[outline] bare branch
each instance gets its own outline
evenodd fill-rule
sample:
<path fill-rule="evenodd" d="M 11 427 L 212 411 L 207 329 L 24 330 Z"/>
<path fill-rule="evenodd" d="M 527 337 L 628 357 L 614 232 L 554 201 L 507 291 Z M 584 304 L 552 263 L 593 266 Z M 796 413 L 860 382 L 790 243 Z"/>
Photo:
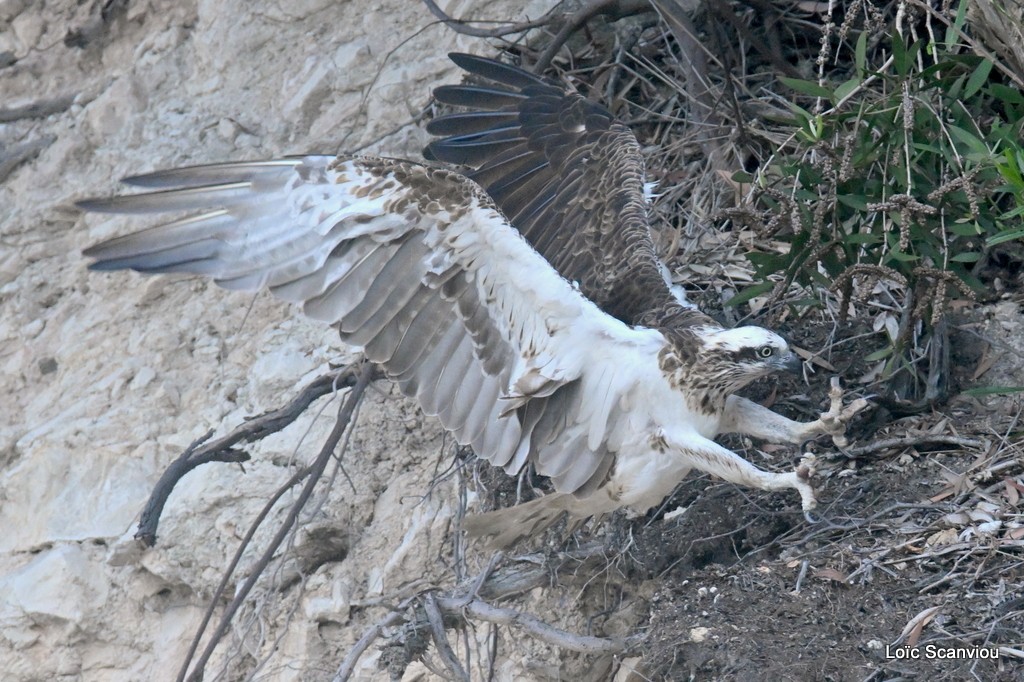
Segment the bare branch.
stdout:
<path fill-rule="evenodd" d="M 949 445 L 967 448 L 980 448 L 987 445 L 987 441 L 976 439 L 950 435 L 922 435 L 897 438 L 883 439 L 861 446 L 847 449 L 841 453 L 851 460 L 869 454 L 888 449 L 901 449 L 914 446 L 927 444 L 940 445 Z"/>
<path fill-rule="evenodd" d="M 488 29 L 477 28 L 469 24 L 476 23 L 486 23 L 482 21 L 466 21 L 450 17 L 432 0 L 423 0 L 429 11 L 440 21 L 457 33 L 478 37 L 501 37 L 516 33 L 521 33 L 531 29 L 540 27 L 556 21 L 564 14 L 553 10 L 536 20 L 521 22 Z"/>
<path fill-rule="evenodd" d="M 429 623 L 433 640 L 442 660 L 454 679 L 460 682 L 470 682 L 470 677 L 462 666 L 447 640 L 442 614 L 437 600 L 433 594 L 426 594 L 423 605 Z"/>
<path fill-rule="evenodd" d="M 540 73 L 548 67 L 558 52 L 571 36 L 582 27 L 591 19 L 602 14 L 617 19 L 647 11 L 654 11 L 648 0 L 594 0 L 581 8 L 565 20 L 558 32 L 538 58 L 532 69 L 535 73 Z"/>
<path fill-rule="evenodd" d="M 308 475 L 308 480 L 269 544 L 258 561 L 254 564 L 246 581 L 237 591 L 233 599 L 226 609 L 217 628 L 188 678 L 192 682 L 199 682 L 202 678 L 206 664 L 230 625 L 234 615 L 244 602 L 296 522 L 299 514 L 304 507 L 351 422 L 353 414 L 374 374 L 373 366 L 369 363 L 363 363 L 358 372 L 353 387 L 340 407 L 337 420 L 314 463 L 291 478 Z M 222 579 L 222 586 L 226 586 L 226 582 L 237 565 L 239 557 L 272 505 L 268 505 L 252 527 L 237 552 L 231 568 Z M 195 635 L 190 651 L 182 665 L 177 678 L 178 682 L 184 680 L 193 656 L 204 630 L 207 619 Z M 213 600 L 210 607 L 217 603 Z"/>
<path fill-rule="evenodd" d="M 51 134 L 47 134 L 32 140 L 0 149 L 0 183 L 20 165 L 31 159 L 44 149 L 56 141 L 57 137 Z"/>
<path fill-rule="evenodd" d="M 244 422 L 227 435 L 207 444 L 201 445 L 211 436 L 209 432 L 189 446 L 175 461 L 170 464 L 155 486 L 143 510 L 135 537 L 148 547 L 155 546 L 158 525 L 165 505 L 175 486 L 184 476 L 197 467 L 210 462 L 244 462 L 250 460 L 248 453 L 233 448 L 236 444 L 256 442 L 284 429 L 298 418 L 317 399 L 339 388 L 352 386 L 356 380 L 349 367 L 327 373 L 311 382 L 287 405 Z"/>
<path fill-rule="evenodd" d="M 554 9 L 538 19 L 511 24 L 488 29 L 473 27 L 470 23 L 484 23 L 479 21 L 473 22 L 454 19 L 441 10 L 434 0 L 423 0 L 424 4 L 435 17 L 457 33 L 479 37 L 500 37 L 550 25 L 559 25 L 559 30 L 535 63 L 533 71 L 539 73 L 548 67 L 554 57 L 569 38 L 592 18 L 599 15 L 606 15 L 614 20 L 646 11 L 653 11 L 648 0 L 592 0 L 571 15 Z"/>
<path fill-rule="evenodd" d="M 502 625 L 516 625 L 535 638 L 547 643 L 561 648 L 584 653 L 620 653 L 626 650 L 627 645 L 625 640 L 617 638 L 604 638 L 572 633 L 552 626 L 532 615 L 508 608 L 497 607 L 480 600 L 473 600 L 463 605 L 459 598 L 439 598 L 436 603 L 444 611 L 455 614 L 462 613 L 479 620 Z"/>
<path fill-rule="evenodd" d="M 64 111 L 71 107 L 77 95 L 73 94 L 65 94 L 54 97 L 41 99 L 22 106 L 0 108 L 0 123 L 6 123 L 29 118 L 40 118 Z"/>
<path fill-rule="evenodd" d="M 402 602 L 395 610 L 388 613 L 386 617 L 376 624 L 365 633 L 349 651 L 334 677 L 332 682 L 347 682 L 354 671 L 356 665 L 364 652 L 382 633 L 385 628 L 395 625 L 404 620 L 405 616 L 403 612 L 408 605 L 414 598 L 410 598 Z"/>
<path fill-rule="evenodd" d="M 473 618 L 495 624 L 516 625 L 532 636 L 547 643 L 574 651 L 589 653 L 621 653 L 631 645 L 632 640 L 612 639 L 575 634 L 555 627 L 534 616 L 513 609 L 496 607 L 484 601 L 503 599 L 540 587 L 551 585 L 560 575 L 578 572 L 587 560 L 604 560 L 607 550 L 603 543 L 592 543 L 571 551 L 552 554 L 538 553 L 516 557 L 511 565 L 494 569 L 494 560 L 478 575 L 447 591 L 445 596 L 428 594 L 424 599 L 424 609 L 428 622 L 421 627 L 429 627 L 438 650 L 455 679 L 470 679 L 461 677 L 463 669 L 455 657 L 442 631 L 438 631 L 435 620 L 446 615 L 459 621 Z M 332 682 L 348 682 L 359 659 L 369 646 L 380 637 L 385 629 L 410 619 L 404 613 L 418 596 L 406 599 L 366 632 L 349 651 Z M 438 613 L 432 616 L 432 608 L 436 608 Z M 492 559 L 500 559 L 500 552 Z"/>

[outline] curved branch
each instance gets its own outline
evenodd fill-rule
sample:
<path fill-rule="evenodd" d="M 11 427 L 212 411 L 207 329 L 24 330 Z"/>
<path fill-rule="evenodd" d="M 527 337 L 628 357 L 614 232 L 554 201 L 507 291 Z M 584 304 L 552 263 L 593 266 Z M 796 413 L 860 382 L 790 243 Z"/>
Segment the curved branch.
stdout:
<path fill-rule="evenodd" d="M 314 463 L 294 475 L 292 481 L 308 475 L 308 480 L 269 544 L 258 561 L 254 564 L 248 577 L 225 610 L 220 622 L 205 650 L 188 677 L 191 682 L 201 682 L 206 664 L 229 627 L 234 615 L 244 602 L 280 546 L 287 537 L 321 477 L 327 465 L 350 424 L 353 414 L 374 374 L 373 367 L 370 363 L 363 363 L 355 380 L 355 384 L 340 407 L 336 422 Z M 196 634 L 190 652 L 179 671 L 178 682 L 184 681 L 192 656 L 203 633 L 202 627 Z M 247 540 L 255 533 L 255 529 L 266 516 L 274 500 L 265 507 L 247 535 Z M 232 572 L 248 542 L 243 541 L 231 566 Z M 227 571 L 221 586 L 225 586 L 231 573 Z"/>
<path fill-rule="evenodd" d="M 608 15 L 614 19 L 618 19 L 646 11 L 654 11 L 648 0 L 595 0 L 581 8 L 571 16 L 566 19 L 558 32 L 538 58 L 532 70 L 536 73 L 540 73 L 548 67 L 561 48 L 575 32 L 581 28 L 591 19 L 598 15 Z"/>
<path fill-rule="evenodd" d="M 238 444 L 256 442 L 284 429 L 298 418 L 317 399 L 337 389 L 352 386 L 355 382 L 355 376 L 346 368 L 324 374 L 310 383 L 287 405 L 244 422 L 224 437 L 203 445 L 212 434 L 212 430 L 195 441 L 173 462 L 169 465 L 155 486 L 141 514 L 137 531 L 134 537 L 147 547 L 153 547 L 156 543 L 158 525 L 165 505 L 177 483 L 187 474 L 197 467 L 210 462 L 229 462 L 240 463 L 250 460 L 249 454 L 233 447 Z"/>
<path fill-rule="evenodd" d="M 470 678 L 458 659 L 447 640 L 441 609 L 435 596 L 427 593 L 423 603 L 424 608 L 430 627 L 432 638 L 439 653 L 453 680 L 457 682 L 470 682 Z"/>
<path fill-rule="evenodd" d="M 456 32 L 461 34 L 484 38 L 501 37 L 511 34 L 524 32 L 531 29 L 544 26 L 557 20 L 561 13 L 551 10 L 539 19 L 511 24 L 490 29 L 477 28 L 469 24 L 474 23 L 485 23 L 481 21 L 473 22 L 453 18 L 448 15 L 432 0 L 423 0 L 429 11 L 440 21 Z"/>
<path fill-rule="evenodd" d="M 509 608 L 497 607 L 477 599 L 464 604 L 460 598 L 439 598 L 436 605 L 444 611 L 456 614 L 462 613 L 476 619 L 502 625 L 516 625 L 523 629 L 534 638 L 561 648 L 582 653 L 621 653 L 627 649 L 627 642 L 619 638 L 605 638 L 572 633 L 555 627 L 532 615 Z"/>
<path fill-rule="evenodd" d="M 499 600 L 549 585 L 563 572 L 577 573 L 586 562 L 605 558 L 607 549 L 603 543 L 593 543 L 574 550 L 554 554 L 540 553 L 518 557 L 509 565 L 495 570 L 496 556 L 480 574 L 443 593 L 430 593 L 410 596 L 393 608 L 379 621 L 365 632 L 348 652 L 334 677 L 332 682 L 347 682 L 354 672 L 359 659 L 372 643 L 382 636 L 386 628 L 410 621 L 405 612 L 416 600 L 422 598 L 427 620 L 422 626 L 429 629 L 441 655 L 454 678 L 460 678 L 463 670 L 445 641 L 443 631 L 438 633 L 437 614 L 450 616 L 460 623 L 471 618 L 496 624 L 516 625 L 536 639 L 573 651 L 588 653 L 621 653 L 629 649 L 639 640 L 635 637 L 621 638 L 606 638 L 580 635 L 557 628 L 532 615 L 508 608 L 495 607 L 482 599 Z M 437 609 L 432 618 L 431 611 Z"/>

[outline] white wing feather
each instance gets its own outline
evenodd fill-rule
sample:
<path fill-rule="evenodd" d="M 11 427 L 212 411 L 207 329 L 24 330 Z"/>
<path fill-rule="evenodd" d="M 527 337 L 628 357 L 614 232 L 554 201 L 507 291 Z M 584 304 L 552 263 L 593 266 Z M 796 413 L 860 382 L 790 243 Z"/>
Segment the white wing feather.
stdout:
<path fill-rule="evenodd" d="M 201 212 L 193 216 L 102 243 L 85 251 L 98 270 L 133 269 L 143 272 L 189 272 L 209 276 L 228 289 L 268 288 L 282 299 L 300 304 L 309 316 L 338 325 L 344 340 L 361 347 L 399 381 L 399 385 L 481 455 L 496 464 L 519 468 L 527 459 L 554 476 L 556 487 L 570 492 L 595 486 L 591 478 L 605 475 L 622 439 L 621 413 L 629 410 L 631 391 L 658 373 L 656 357 L 665 340 L 657 331 L 632 328 L 607 315 L 564 279 L 512 228 L 481 189 L 462 175 L 409 163 L 366 157 L 343 159 L 315 156 L 298 159 L 176 170 L 132 179 L 134 185 L 172 189 L 79 204 L 86 210 L 138 213 Z M 543 430 L 543 438 L 534 437 L 534 426 Z"/>

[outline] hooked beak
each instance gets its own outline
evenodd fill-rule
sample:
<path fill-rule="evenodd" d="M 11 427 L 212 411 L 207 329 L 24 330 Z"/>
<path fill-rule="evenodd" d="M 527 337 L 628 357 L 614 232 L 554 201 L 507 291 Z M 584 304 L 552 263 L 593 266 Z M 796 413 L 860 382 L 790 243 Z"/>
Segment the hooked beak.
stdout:
<path fill-rule="evenodd" d="M 797 354 L 790 350 L 785 357 L 781 359 L 780 365 L 780 369 L 790 373 L 801 374 L 802 370 L 803 362 Z"/>

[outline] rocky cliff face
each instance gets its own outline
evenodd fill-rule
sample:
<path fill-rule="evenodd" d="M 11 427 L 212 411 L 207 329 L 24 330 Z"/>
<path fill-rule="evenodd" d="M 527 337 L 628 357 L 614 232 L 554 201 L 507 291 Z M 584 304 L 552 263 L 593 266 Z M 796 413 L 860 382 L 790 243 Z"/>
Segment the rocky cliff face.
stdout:
<path fill-rule="evenodd" d="M 67 679 L 130 680 L 172 678 L 223 570 L 256 513 L 295 469 L 317 454 L 337 404 L 317 409 L 253 450 L 250 464 L 205 466 L 186 477 L 170 498 L 156 547 L 142 552 L 131 539 L 140 509 L 165 466 L 208 428 L 221 435 L 247 417 L 281 405 L 329 364 L 352 359 L 330 330 L 305 321 L 269 297 L 225 292 L 199 280 L 87 273 L 81 248 L 140 223 L 81 216 L 67 208 L 73 200 L 113 192 L 117 177 L 171 166 L 361 148 L 414 159 L 427 136 L 413 122 L 437 83 L 459 78 L 443 54 L 452 49 L 487 52 L 486 43 L 447 31 L 415 0 L 347 1 L 154 0 L 101 2 L 1 0 L 0 16 L 0 283 L 0 669 L 5 680 Z M 455 500 L 450 482 L 431 489 L 431 478 L 448 464 L 452 451 L 436 424 L 407 401 L 384 392 L 368 393 L 342 467 L 310 510 L 293 544 L 299 552 L 330 550 L 323 566 L 256 597 L 208 670 L 230 678 L 329 680 L 345 652 L 383 613 L 374 605 L 399 600 L 430 580 L 446 580 L 446 534 Z M 464 0 L 440 4 L 452 15 L 502 19 L 538 16 L 550 3 Z M 522 657 L 496 666 L 503 679 L 530 677 Z M 361 663 L 357 679 L 383 679 L 372 648 Z M 243 580 L 255 551 L 245 557 L 237 580 Z M 287 495 L 271 516 L 279 519 L 291 498 Z M 257 549 L 273 529 L 258 534 Z"/>

